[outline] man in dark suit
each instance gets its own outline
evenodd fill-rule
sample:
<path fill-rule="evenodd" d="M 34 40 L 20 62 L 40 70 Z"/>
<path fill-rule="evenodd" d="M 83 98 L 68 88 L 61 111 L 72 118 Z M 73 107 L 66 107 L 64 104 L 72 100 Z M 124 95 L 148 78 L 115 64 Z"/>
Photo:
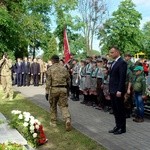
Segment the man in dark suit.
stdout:
<path fill-rule="evenodd" d="M 21 58 L 17 58 L 17 61 L 15 67 L 16 65 L 16 69 L 14 70 L 16 70 L 17 80 L 17 86 L 22 86 L 22 62 Z"/>
<path fill-rule="evenodd" d="M 110 48 L 110 55 L 114 60 L 111 66 L 110 72 L 109 89 L 110 94 L 112 102 L 112 106 L 115 119 L 116 126 L 111 130 L 110 129 L 109 133 L 113 133 L 117 135 L 117 134 L 121 134 L 126 132 L 126 119 L 124 106 L 124 102 L 125 86 L 126 79 L 127 63 L 121 58 L 120 54 L 120 50 L 116 47 L 115 46 Z"/>
<path fill-rule="evenodd" d="M 39 84 L 39 79 L 40 71 L 40 67 L 39 62 L 38 64 L 36 58 L 34 58 L 33 63 L 31 65 L 31 74 L 33 78 L 33 82 L 34 86 L 38 86 Z"/>
<path fill-rule="evenodd" d="M 28 61 L 27 57 L 24 57 L 24 60 L 22 64 L 22 68 L 23 82 L 23 86 L 29 85 L 28 86 L 30 85 L 30 81 L 29 77 L 30 73 L 30 63 Z"/>

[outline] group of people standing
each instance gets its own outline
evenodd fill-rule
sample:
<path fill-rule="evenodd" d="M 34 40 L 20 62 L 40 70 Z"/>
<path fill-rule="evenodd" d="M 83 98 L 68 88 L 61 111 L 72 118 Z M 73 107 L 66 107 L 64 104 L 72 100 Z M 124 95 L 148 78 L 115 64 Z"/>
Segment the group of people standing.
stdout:
<path fill-rule="evenodd" d="M 38 58 L 39 59 L 35 58 L 33 60 L 30 58 L 24 57 L 23 60 L 21 58 L 17 58 L 17 59 L 16 63 L 13 64 L 12 69 L 12 73 L 13 85 L 22 86 L 28 86 L 32 84 L 35 86 L 42 85 L 44 84 L 46 76 L 46 71 L 48 66 L 47 65 L 42 59 Z"/>
<path fill-rule="evenodd" d="M 84 60 L 79 61 L 71 56 L 71 60 L 66 64 L 62 58 L 61 61 L 57 55 L 52 56 L 52 57 L 48 64 L 44 63 L 41 59 L 33 59 L 25 57 L 22 61 L 19 57 L 16 62 L 13 66 L 11 61 L 5 53 L 0 61 L 1 75 L 1 83 L 5 94 L 3 98 L 9 97 L 11 101 L 13 98 L 12 82 L 18 86 L 28 86 L 33 83 L 34 87 L 39 85 L 39 83 L 43 85 L 46 80 L 46 98 L 50 104 L 50 114 L 51 118 L 50 125 L 55 126 L 57 125 L 57 104 L 59 105 L 65 120 L 66 130 L 71 131 L 71 118 L 70 114 L 68 110 L 68 95 L 74 101 L 79 101 L 80 99 L 79 94 L 83 95 L 83 100 L 81 103 L 95 108 L 100 109 L 112 108 L 115 119 L 116 126 L 108 133 L 119 134 L 126 133 L 126 118 L 129 118 L 133 111 L 134 106 L 136 106 L 135 119 L 134 117 L 133 121 L 138 122 L 144 122 L 144 100 L 146 96 L 146 82 L 145 78 L 148 74 L 149 71 L 147 62 L 142 63 L 138 61 L 134 65 L 131 61 L 131 54 L 125 54 L 123 59 L 120 52 L 119 47 L 114 46 L 109 49 L 109 58 L 105 58 L 98 56 L 88 57 Z M 69 94 L 71 91 L 71 95 Z"/>
<path fill-rule="evenodd" d="M 95 57 L 87 57 L 86 59 L 79 62 L 75 59 L 71 59 L 71 60 L 67 66 L 69 70 L 71 77 L 72 82 L 71 87 L 71 96 L 70 98 L 74 101 L 78 101 L 80 100 L 79 96 L 81 93 L 84 97 L 80 104 L 84 104 L 88 106 L 92 106 L 95 108 L 103 110 L 107 110 L 112 108 L 115 119 L 116 125 L 114 129 L 108 132 L 116 134 L 121 134 L 126 132 L 126 118 L 130 118 L 132 114 L 136 117 L 132 120 L 139 123 L 144 121 L 144 101 L 146 97 L 146 77 L 149 71 L 149 65 L 145 59 L 143 62 L 138 61 L 134 63 L 131 60 L 132 56 L 129 54 L 125 54 L 123 59 L 121 56 L 119 48 L 114 46 L 110 50 L 109 54 L 110 58 Z M 134 107 L 136 108 L 134 113 Z"/>

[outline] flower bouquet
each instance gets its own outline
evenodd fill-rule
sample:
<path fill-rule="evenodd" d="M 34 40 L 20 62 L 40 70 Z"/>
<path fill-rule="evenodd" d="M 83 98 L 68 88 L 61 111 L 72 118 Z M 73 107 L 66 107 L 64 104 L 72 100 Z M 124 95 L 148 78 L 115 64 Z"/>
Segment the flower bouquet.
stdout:
<path fill-rule="evenodd" d="M 25 137 L 27 141 L 31 143 L 34 147 L 36 147 L 40 145 L 45 144 L 47 141 L 43 128 L 43 127 L 39 121 L 40 120 L 35 119 L 29 112 L 22 112 L 18 110 L 12 110 L 12 119 L 10 123 L 11 126 L 15 128 Z"/>

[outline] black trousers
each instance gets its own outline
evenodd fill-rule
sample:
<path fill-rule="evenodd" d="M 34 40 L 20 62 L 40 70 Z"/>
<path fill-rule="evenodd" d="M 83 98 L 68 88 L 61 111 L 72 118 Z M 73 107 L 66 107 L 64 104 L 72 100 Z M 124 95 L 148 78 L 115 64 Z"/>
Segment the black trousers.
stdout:
<path fill-rule="evenodd" d="M 72 86 L 72 94 L 73 94 L 75 98 L 79 99 L 79 86 Z"/>
<path fill-rule="evenodd" d="M 22 73 L 17 73 L 17 84 L 18 86 L 22 86 Z"/>
<path fill-rule="evenodd" d="M 33 77 L 33 84 L 34 86 L 38 86 L 39 84 L 39 75 L 38 74 L 34 74 Z"/>
<path fill-rule="evenodd" d="M 116 127 L 119 128 L 123 129 L 124 131 L 126 128 L 126 118 L 124 104 L 124 98 L 123 94 L 121 97 L 116 97 L 116 92 L 115 94 L 111 94 L 110 92 L 110 95 L 112 103 L 112 107 L 115 119 Z"/>
<path fill-rule="evenodd" d="M 28 85 L 29 86 L 30 85 L 30 81 L 29 76 L 31 76 L 27 73 L 24 73 L 23 76 L 23 84 L 24 86 Z"/>

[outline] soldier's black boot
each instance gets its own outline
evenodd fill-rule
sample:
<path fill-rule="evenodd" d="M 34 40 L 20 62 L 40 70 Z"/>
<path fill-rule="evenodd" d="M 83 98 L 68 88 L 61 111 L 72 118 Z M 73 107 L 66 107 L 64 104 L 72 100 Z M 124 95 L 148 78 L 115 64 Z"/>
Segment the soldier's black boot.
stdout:
<path fill-rule="evenodd" d="M 87 95 L 84 95 L 84 99 L 81 103 L 80 101 L 81 104 L 86 104 L 87 102 Z"/>
<path fill-rule="evenodd" d="M 75 101 L 76 100 L 75 95 L 76 94 L 72 94 L 71 96 L 71 100 Z"/>

